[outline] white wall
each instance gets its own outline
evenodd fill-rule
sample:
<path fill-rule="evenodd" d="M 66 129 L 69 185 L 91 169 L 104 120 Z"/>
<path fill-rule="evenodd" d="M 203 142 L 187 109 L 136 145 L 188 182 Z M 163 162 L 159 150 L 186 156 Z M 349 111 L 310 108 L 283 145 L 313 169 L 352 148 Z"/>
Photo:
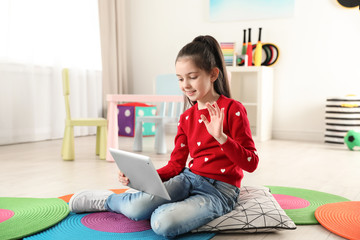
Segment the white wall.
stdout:
<path fill-rule="evenodd" d="M 152 82 L 157 74 L 174 72 L 174 60 L 181 47 L 199 35 L 212 35 L 219 41 L 236 41 L 240 47 L 243 37 L 243 29 L 252 28 L 252 42 L 256 43 L 258 27 L 263 27 L 262 36 L 263 42 L 270 42 L 276 44 L 280 49 L 280 58 L 275 65 L 273 137 L 279 139 L 287 139 L 317 141 L 323 141 L 325 99 L 330 96 L 342 96 L 348 94 L 360 94 L 360 69 L 359 65 L 360 51 L 360 14 L 358 9 L 347 9 L 340 6 L 336 0 L 295 0 L 295 9 L 293 18 L 269 19 L 252 21 L 230 22 L 209 22 L 209 0 L 132 0 L 127 2 L 128 49 L 130 92 L 139 94 L 152 93 Z"/>

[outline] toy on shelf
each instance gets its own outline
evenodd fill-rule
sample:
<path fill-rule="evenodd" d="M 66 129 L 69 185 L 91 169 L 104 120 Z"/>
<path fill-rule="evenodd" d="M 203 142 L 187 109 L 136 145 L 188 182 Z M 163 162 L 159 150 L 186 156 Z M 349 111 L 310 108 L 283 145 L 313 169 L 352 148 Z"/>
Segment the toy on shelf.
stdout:
<path fill-rule="evenodd" d="M 238 66 L 243 66 L 247 67 L 248 65 L 248 55 L 246 54 L 242 55 L 244 54 L 240 55 L 237 55 L 238 61 L 241 61 L 241 64 L 238 64 Z"/>
<path fill-rule="evenodd" d="M 280 51 L 279 53 L 279 49 L 275 44 L 271 43 L 267 43 L 263 45 L 263 48 L 270 49 L 266 52 L 269 53 L 264 64 L 266 66 L 270 66 L 274 65 L 277 61 L 279 57 Z"/>
<path fill-rule="evenodd" d="M 251 44 L 251 28 L 248 28 L 248 40 L 246 43 L 246 29 L 243 29 L 244 33 L 243 38 L 243 42 L 241 52 L 241 54 L 235 53 L 236 59 L 236 66 L 272 66 L 278 61 L 280 53 L 279 48 L 275 44 L 271 43 L 263 43 L 261 39 L 262 29 L 263 28 L 259 28 L 258 42 L 255 44 Z M 247 63 L 244 62 L 247 60 Z"/>
<path fill-rule="evenodd" d="M 349 149 L 352 150 L 354 150 L 355 145 L 356 146 L 360 147 L 360 132 L 353 130 L 349 130 L 351 131 L 348 131 L 344 138 L 344 141 Z"/>
<path fill-rule="evenodd" d="M 237 66 L 247 66 L 247 63 L 246 64 L 245 61 L 246 59 L 246 63 L 247 61 L 246 51 L 247 51 L 246 33 L 246 29 L 243 30 L 244 33 L 243 38 L 243 42 L 242 46 L 241 53 L 240 55 L 237 55 Z"/>
<path fill-rule="evenodd" d="M 259 28 L 259 30 L 258 43 L 257 41 L 254 57 L 254 65 L 256 66 L 260 66 L 262 61 L 262 49 L 261 36 L 261 32 L 262 28 Z"/>
<path fill-rule="evenodd" d="M 352 8 L 359 7 L 360 10 L 360 1 L 358 0 L 337 0 L 338 3 L 342 6 L 346 8 Z"/>
<path fill-rule="evenodd" d="M 278 61 L 280 53 L 279 48 L 275 44 L 271 43 L 263 43 L 261 39 L 262 29 L 263 28 L 259 28 L 258 41 L 255 45 L 251 43 L 251 28 L 248 29 L 248 40 L 246 43 L 246 29 L 244 29 L 243 43 L 241 51 L 241 54 L 237 54 L 236 59 L 237 57 L 236 66 L 272 66 Z M 245 64 L 245 59 L 247 56 L 247 64 Z"/>
<path fill-rule="evenodd" d="M 261 66 L 271 66 L 275 64 L 279 58 L 279 49 L 275 44 L 271 43 L 265 43 L 263 44 L 262 45 L 262 51 L 260 63 Z M 253 51 L 256 54 L 257 45 L 254 44 L 253 47 Z"/>
<path fill-rule="evenodd" d="M 251 41 L 251 28 L 249 28 L 248 37 L 247 51 L 246 53 L 248 57 L 248 66 L 252 66 L 252 57 L 253 47 Z"/>
<path fill-rule="evenodd" d="M 242 55 L 246 55 L 247 48 L 246 35 L 246 29 L 242 30 L 244 31 L 243 42 L 242 50 L 241 53 Z"/>

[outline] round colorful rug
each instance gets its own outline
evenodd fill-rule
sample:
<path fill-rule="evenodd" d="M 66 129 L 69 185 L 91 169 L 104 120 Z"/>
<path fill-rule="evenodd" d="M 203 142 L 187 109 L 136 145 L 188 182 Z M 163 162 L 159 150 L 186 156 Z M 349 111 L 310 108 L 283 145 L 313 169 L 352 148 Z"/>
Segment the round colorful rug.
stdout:
<path fill-rule="evenodd" d="M 340 196 L 317 191 L 298 188 L 285 187 L 273 186 L 267 186 L 275 198 L 279 203 L 289 217 L 293 220 L 295 224 L 302 225 L 313 224 L 317 224 L 319 223 L 316 219 L 314 214 L 316 209 L 320 206 L 329 203 L 349 201 L 350 200 Z"/>
<path fill-rule="evenodd" d="M 69 213 L 68 205 L 62 200 L 57 198 L 8 198 L 2 197 L 0 200 L 0 239 L 18 239 L 30 235 L 48 228 L 63 220 Z"/>
<path fill-rule="evenodd" d="M 352 202 L 344 202 L 332 203 L 326 204 L 317 208 L 315 212 L 315 216 L 321 225 L 330 231 L 338 235 L 347 239 L 360 239 L 360 201 L 354 201 Z"/>
<path fill-rule="evenodd" d="M 133 221 L 121 214 L 106 212 L 98 212 L 94 213 L 77 214 L 71 213 L 65 219 L 49 229 L 35 235 L 26 238 L 23 240 L 41 240 L 46 239 L 59 240 L 68 239 L 66 240 L 79 239 L 100 239 L 147 240 L 165 240 L 165 238 L 158 235 L 151 229 L 150 222 L 149 220 L 139 221 Z M 180 240 L 208 240 L 216 235 L 213 233 L 189 233 L 176 238 Z M 68 203 L 73 194 L 72 194 L 59 197 Z M 119 189 L 115 190 L 111 190 L 118 194 L 125 192 L 128 189 Z"/>

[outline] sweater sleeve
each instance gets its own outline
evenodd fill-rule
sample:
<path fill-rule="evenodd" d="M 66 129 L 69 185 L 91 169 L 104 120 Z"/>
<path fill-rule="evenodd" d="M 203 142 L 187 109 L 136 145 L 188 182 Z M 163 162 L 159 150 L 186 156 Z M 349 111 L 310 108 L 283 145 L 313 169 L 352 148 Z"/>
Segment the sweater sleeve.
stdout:
<path fill-rule="evenodd" d="M 166 181 L 175 176 L 181 173 L 184 168 L 185 168 L 189 152 L 188 143 L 187 138 L 182 128 L 181 124 L 179 124 L 178 129 L 177 136 L 176 134 L 175 141 L 175 146 L 171 154 L 170 160 L 168 162 L 165 166 L 157 170 L 158 173 L 162 181 Z"/>
<path fill-rule="evenodd" d="M 258 156 L 253 139 L 252 138 L 249 121 L 248 122 L 247 113 L 245 107 L 240 103 L 234 101 L 229 107 L 227 112 L 226 123 L 228 127 L 227 133 L 226 133 L 228 137 L 226 142 L 221 145 L 222 148 L 229 159 L 244 170 L 248 172 L 253 172 L 257 167 L 259 160 Z"/>

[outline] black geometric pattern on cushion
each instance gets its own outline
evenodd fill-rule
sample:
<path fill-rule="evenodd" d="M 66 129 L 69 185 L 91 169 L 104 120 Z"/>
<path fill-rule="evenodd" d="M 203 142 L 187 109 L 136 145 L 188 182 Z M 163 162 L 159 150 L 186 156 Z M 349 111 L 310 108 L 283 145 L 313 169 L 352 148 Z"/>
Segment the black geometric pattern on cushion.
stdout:
<path fill-rule="evenodd" d="M 287 215 L 270 192 L 269 188 L 265 187 L 257 187 L 245 186 L 240 188 L 240 193 L 237 204 L 234 209 L 234 210 L 220 217 L 215 219 L 192 232 L 225 232 L 229 233 L 248 232 L 268 232 L 278 230 L 291 230 L 296 229 L 296 225 Z"/>

